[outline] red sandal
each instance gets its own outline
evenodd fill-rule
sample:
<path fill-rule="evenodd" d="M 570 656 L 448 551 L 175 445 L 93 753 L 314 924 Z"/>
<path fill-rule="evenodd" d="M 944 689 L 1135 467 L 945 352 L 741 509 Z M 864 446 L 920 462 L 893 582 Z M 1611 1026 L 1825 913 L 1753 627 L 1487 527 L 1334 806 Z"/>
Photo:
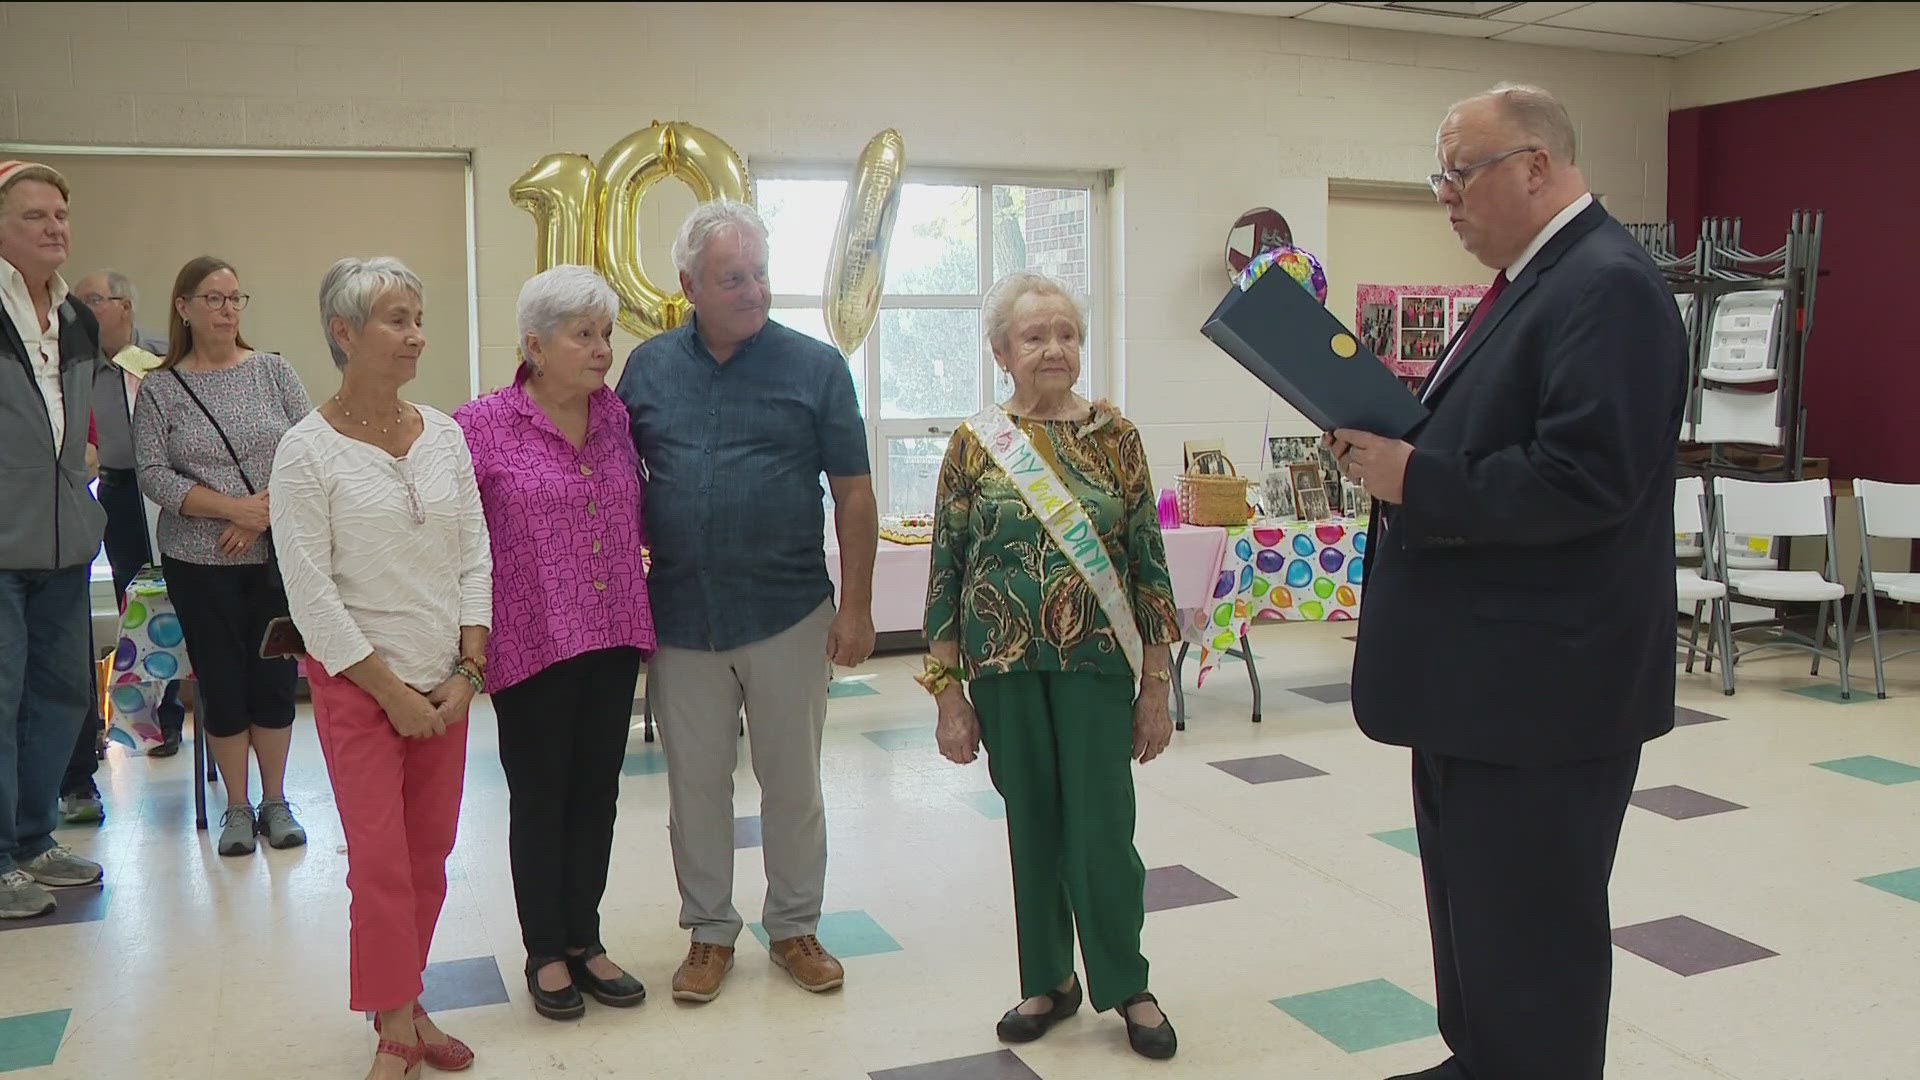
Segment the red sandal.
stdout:
<path fill-rule="evenodd" d="M 449 1034 L 444 1042 L 428 1043 L 422 1038 L 418 1045 L 422 1051 L 421 1059 L 429 1066 L 440 1071 L 461 1071 L 471 1067 L 475 1057 L 474 1053 L 468 1045 Z M 423 1006 L 416 1002 L 413 1016 L 423 1018 L 429 1016 Z M 380 1031 L 379 1015 L 375 1013 L 372 1018 L 376 1034 Z M 416 1039 L 420 1037 L 416 1031 Z"/>
<path fill-rule="evenodd" d="M 401 1060 L 405 1066 L 405 1076 L 411 1080 L 418 1077 L 424 1053 L 423 1043 L 404 1044 L 381 1037 L 377 1045 L 375 1056 L 386 1055 L 393 1056 Z"/>

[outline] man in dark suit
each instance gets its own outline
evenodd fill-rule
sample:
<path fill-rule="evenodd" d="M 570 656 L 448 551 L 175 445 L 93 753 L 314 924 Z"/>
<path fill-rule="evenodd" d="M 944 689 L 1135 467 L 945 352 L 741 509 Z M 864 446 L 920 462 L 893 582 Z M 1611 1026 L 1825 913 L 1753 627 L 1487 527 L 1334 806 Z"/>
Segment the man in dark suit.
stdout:
<path fill-rule="evenodd" d="M 1500 275 L 1421 392 L 1431 414 L 1406 442 L 1343 429 L 1331 438 L 1344 470 L 1377 498 L 1353 677 L 1353 711 L 1371 739 L 1412 748 L 1414 801 L 1435 962 L 1439 1028 L 1454 1056 L 1438 1067 L 1397 1080 L 1596 1080 L 1603 1074 L 1612 960 L 1607 887 L 1642 744 L 1673 726 L 1675 600 L 1671 485 L 1685 380 L 1685 333 L 1659 271 L 1625 229 L 1594 201 L 1574 163 L 1574 128 L 1563 106 L 1541 89 L 1505 86 L 1456 105 L 1438 131 L 1441 171 L 1430 180 L 1465 248 Z"/>

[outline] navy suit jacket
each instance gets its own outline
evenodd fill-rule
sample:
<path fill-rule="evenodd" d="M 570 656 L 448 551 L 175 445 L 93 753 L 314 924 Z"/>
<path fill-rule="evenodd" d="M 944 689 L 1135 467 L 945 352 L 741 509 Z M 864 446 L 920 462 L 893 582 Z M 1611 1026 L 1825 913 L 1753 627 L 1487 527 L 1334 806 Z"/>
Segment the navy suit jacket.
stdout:
<path fill-rule="evenodd" d="M 1685 331 L 1659 269 L 1627 231 L 1596 202 L 1566 224 L 1509 284 L 1432 388 L 1429 417 L 1414 431 L 1402 506 L 1375 505 L 1353 676 L 1353 709 L 1362 731 L 1377 741 L 1496 764 L 1548 765 L 1623 753 L 1673 727 L 1675 598 L 1672 486 L 1687 367 Z"/>

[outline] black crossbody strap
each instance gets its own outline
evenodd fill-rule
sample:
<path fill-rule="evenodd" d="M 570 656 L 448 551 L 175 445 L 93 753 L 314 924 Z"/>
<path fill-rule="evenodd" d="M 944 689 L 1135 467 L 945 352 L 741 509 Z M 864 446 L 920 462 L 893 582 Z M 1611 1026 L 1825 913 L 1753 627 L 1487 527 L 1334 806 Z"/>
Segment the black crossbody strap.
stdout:
<path fill-rule="evenodd" d="M 168 368 L 169 372 L 210 423 L 231 457 L 249 494 L 257 494 L 230 440 L 217 420 L 176 368 Z"/>

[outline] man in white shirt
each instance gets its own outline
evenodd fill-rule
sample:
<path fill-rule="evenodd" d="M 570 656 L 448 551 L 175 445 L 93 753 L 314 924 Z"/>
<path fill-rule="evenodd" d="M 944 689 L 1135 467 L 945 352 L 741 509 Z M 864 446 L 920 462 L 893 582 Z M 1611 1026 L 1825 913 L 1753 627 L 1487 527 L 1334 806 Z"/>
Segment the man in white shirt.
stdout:
<path fill-rule="evenodd" d="M 52 912 L 56 903 L 46 887 L 82 886 L 100 880 L 102 868 L 54 842 L 58 788 L 93 692 L 88 644 L 90 565 L 101 543 L 106 517 L 88 488 L 87 436 L 94 365 L 100 351 L 97 322 L 85 307 L 71 300 L 58 271 L 68 254 L 67 184 L 56 170 L 30 162 L 0 161 L 0 357 L 0 505 L 9 511 L 0 520 L 0 918 L 30 918 Z"/>

